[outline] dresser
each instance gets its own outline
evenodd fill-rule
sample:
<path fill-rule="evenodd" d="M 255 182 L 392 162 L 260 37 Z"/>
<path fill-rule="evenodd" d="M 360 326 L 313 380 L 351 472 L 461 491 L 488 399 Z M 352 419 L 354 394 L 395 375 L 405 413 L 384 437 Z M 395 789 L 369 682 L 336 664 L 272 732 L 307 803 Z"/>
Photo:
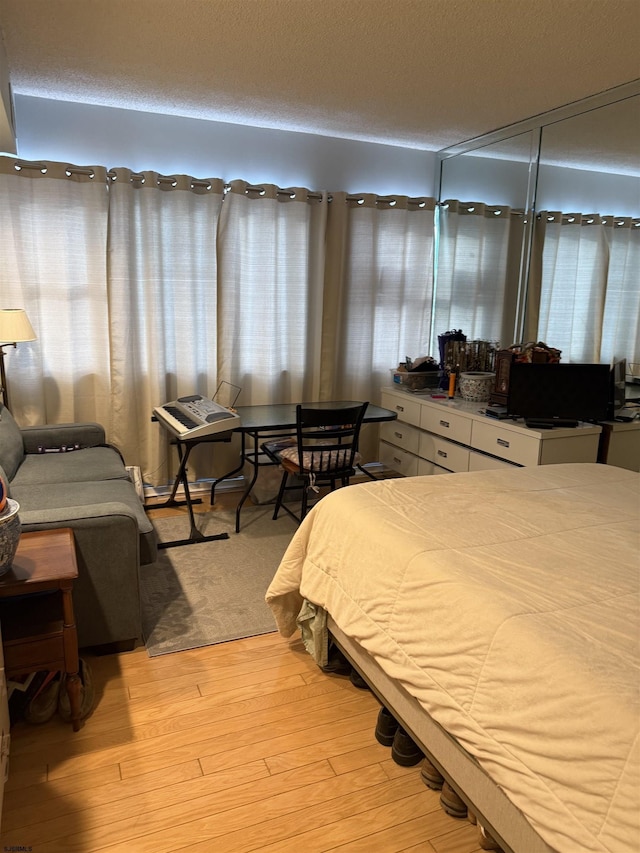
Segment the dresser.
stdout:
<path fill-rule="evenodd" d="M 640 472 L 640 419 L 629 422 L 620 422 L 610 421 L 602 422 L 602 434 L 600 440 L 598 461 L 607 464 L 628 469 L 633 471 Z"/>
<path fill-rule="evenodd" d="M 487 404 L 482 403 L 433 398 L 428 394 L 420 395 L 393 388 L 383 388 L 380 405 L 397 413 L 397 420 L 381 424 L 379 451 L 379 461 L 385 466 L 405 476 L 415 476 L 455 472 L 476 471 L 507 466 L 529 466 L 573 462 L 597 462 L 601 426 L 582 424 L 575 428 L 534 429 L 526 427 L 522 421 L 493 419 L 482 413 Z"/>

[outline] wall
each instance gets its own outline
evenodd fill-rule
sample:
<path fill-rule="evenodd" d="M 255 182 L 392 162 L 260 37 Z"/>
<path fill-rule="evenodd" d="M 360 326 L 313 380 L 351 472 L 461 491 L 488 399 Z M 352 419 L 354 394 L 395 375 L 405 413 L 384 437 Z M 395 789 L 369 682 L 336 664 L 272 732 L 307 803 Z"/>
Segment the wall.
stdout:
<path fill-rule="evenodd" d="M 282 186 L 303 186 L 316 190 L 437 196 L 436 153 L 425 151 L 283 131 L 15 95 L 18 156 L 28 160 L 46 159 L 84 165 L 124 166 L 137 170 L 151 169 L 164 174 L 184 173 L 197 177 L 220 177 L 227 181 L 239 178 L 255 183 L 267 182 Z M 538 184 L 537 209 L 609 213 L 638 216 L 640 211 L 640 179 L 541 165 Z M 522 207 L 525 203 L 529 164 L 480 157 L 471 155 L 454 158 L 449 165 L 445 197 Z"/>
<path fill-rule="evenodd" d="M 565 212 L 598 213 L 604 215 L 627 216 L 636 217 L 640 216 L 640 178 L 636 176 L 581 170 L 561 167 L 540 163 L 538 174 L 537 201 L 537 210 L 553 210 Z"/>
<path fill-rule="evenodd" d="M 9 77 L 9 72 L 5 48 L 1 30 L 0 31 L 0 152 L 16 153 L 15 140 L 15 133 L 13 109 L 11 87 Z"/>
<path fill-rule="evenodd" d="M 163 174 L 188 174 L 194 177 L 218 177 L 228 181 L 239 178 L 254 183 L 272 183 L 282 187 L 301 186 L 315 190 L 435 196 L 436 156 L 434 152 L 317 136 L 309 134 L 268 129 L 15 95 L 18 156 L 26 160 L 50 160 L 82 165 L 98 165 L 157 171 Z"/>
<path fill-rule="evenodd" d="M 504 160 L 480 156 L 470 153 L 444 161 L 442 168 L 442 191 L 443 199 L 449 198 L 467 202 L 483 202 L 489 205 L 506 205 L 516 209 L 526 209 L 530 168 L 528 161 L 514 160 Z"/>
<path fill-rule="evenodd" d="M 538 172 L 536 195 L 536 209 L 640 217 L 640 178 L 636 176 L 583 170 L 541 163 Z M 488 204 L 509 205 L 515 208 L 526 207 L 529 176 L 529 163 L 515 160 L 502 160 L 485 157 L 471 152 L 445 161 L 443 165 L 443 197 L 469 201 L 482 201 Z"/>

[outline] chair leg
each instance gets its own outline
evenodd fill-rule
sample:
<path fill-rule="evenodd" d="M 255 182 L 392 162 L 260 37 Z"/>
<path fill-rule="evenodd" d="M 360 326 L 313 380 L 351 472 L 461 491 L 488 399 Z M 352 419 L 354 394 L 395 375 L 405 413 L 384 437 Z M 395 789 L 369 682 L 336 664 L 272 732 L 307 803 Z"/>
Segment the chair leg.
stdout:
<path fill-rule="evenodd" d="M 285 489 L 288 477 L 288 472 L 283 470 L 283 473 L 274 509 L 272 520 L 276 520 L 278 516 L 279 511 L 282 505 Z"/>
<path fill-rule="evenodd" d="M 302 488 L 302 499 L 300 515 L 300 521 L 302 521 L 306 515 L 308 510 L 308 495 L 309 483 L 305 477 Z"/>

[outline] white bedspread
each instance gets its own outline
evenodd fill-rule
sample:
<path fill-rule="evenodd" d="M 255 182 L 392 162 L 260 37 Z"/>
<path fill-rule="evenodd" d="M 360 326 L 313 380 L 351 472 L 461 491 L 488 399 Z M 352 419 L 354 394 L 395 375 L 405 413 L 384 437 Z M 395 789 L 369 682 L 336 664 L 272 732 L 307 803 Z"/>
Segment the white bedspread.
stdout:
<path fill-rule="evenodd" d="M 563 853 L 636 853 L 640 850 L 639 667 L 640 475 L 623 469 L 593 464 L 570 464 L 389 480 L 351 486 L 329 494 L 307 516 L 291 543 L 266 595 L 282 634 L 291 636 L 304 598 L 326 609 L 344 632 L 358 641 L 485 769 L 551 847 Z"/>

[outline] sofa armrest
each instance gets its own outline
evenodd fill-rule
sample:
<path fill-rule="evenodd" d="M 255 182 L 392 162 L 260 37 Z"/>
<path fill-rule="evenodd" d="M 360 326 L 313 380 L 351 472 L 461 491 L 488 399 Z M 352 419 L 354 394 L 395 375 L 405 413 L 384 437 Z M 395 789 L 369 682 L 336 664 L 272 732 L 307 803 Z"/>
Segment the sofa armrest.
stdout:
<path fill-rule="evenodd" d="M 78 506 L 53 507 L 45 509 L 24 510 L 21 506 L 19 513 L 23 533 L 31 530 L 64 527 L 76 527 L 89 526 L 98 519 L 113 519 L 120 517 L 131 523 L 131 529 L 137 541 L 139 533 L 136 515 L 124 502 L 110 501 Z"/>
<path fill-rule="evenodd" d="M 21 431 L 23 438 L 26 453 L 37 453 L 39 447 L 56 448 L 78 444 L 82 447 L 91 447 L 105 444 L 105 430 L 99 423 L 67 423 L 65 424 L 50 424 L 22 427 Z"/>

